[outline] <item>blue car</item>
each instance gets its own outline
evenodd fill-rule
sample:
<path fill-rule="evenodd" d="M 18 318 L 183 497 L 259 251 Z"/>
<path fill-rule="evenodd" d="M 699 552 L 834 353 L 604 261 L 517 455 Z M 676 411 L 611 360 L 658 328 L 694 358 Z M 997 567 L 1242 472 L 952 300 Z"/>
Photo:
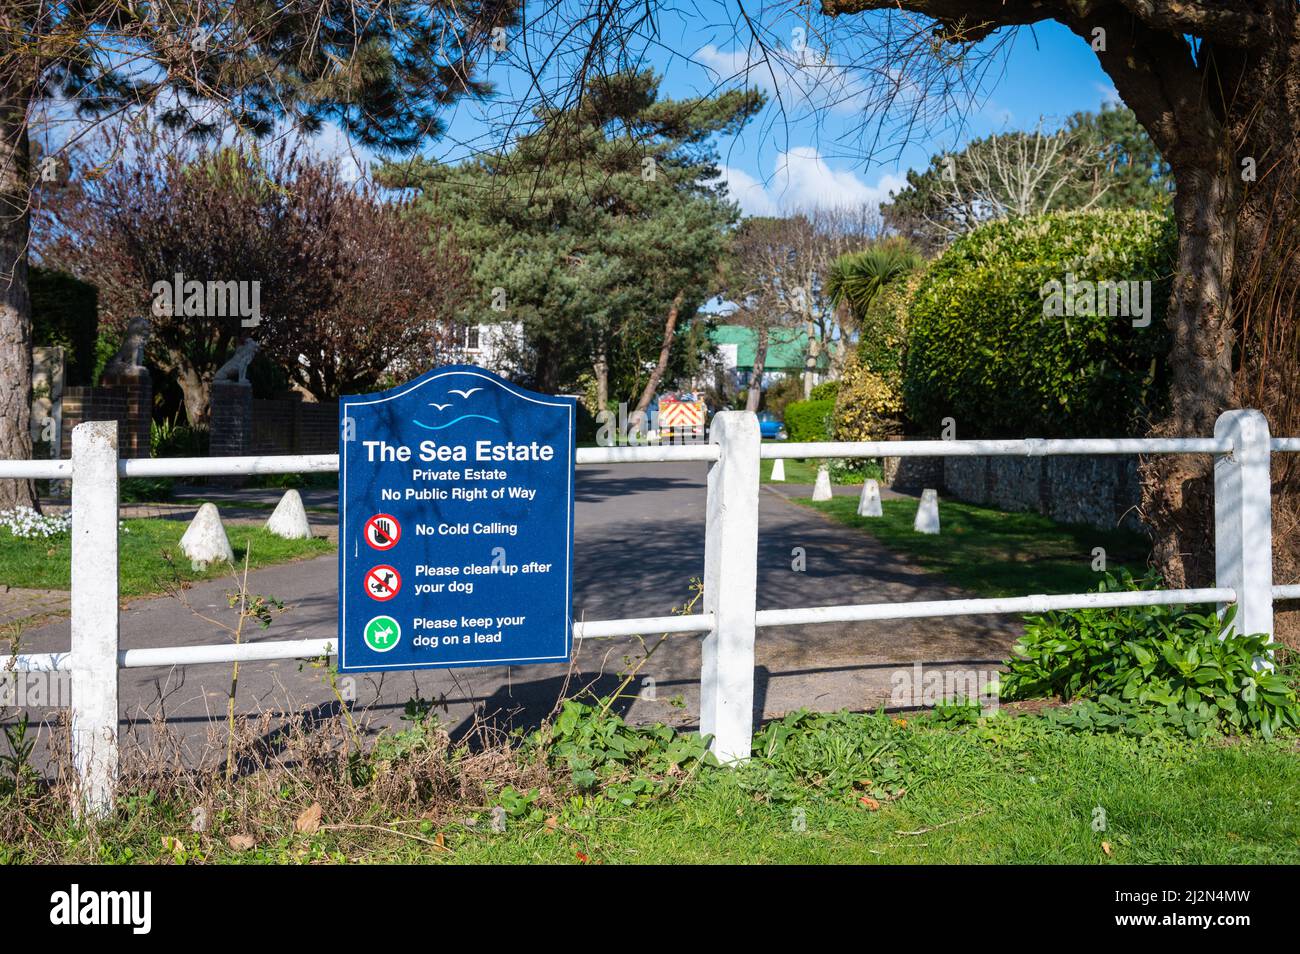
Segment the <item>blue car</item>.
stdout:
<path fill-rule="evenodd" d="M 788 439 L 788 433 L 781 419 L 771 412 L 764 411 L 757 414 L 760 427 L 761 437 L 768 440 L 784 440 Z"/>

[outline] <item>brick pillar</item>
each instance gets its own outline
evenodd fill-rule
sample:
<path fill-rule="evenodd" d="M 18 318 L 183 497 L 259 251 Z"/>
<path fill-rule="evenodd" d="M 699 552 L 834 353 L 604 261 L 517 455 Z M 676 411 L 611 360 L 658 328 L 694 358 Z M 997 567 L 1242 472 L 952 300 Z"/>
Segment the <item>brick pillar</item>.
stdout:
<path fill-rule="evenodd" d="M 247 454 L 252 440 L 252 389 L 249 384 L 230 381 L 213 382 L 211 394 L 209 455 L 214 456 L 238 456 Z"/>
<path fill-rule="evenodd" d="M 151 454 L 152 388 L 150 375 L 141 368 L 118 374 L 105 373 L 101 381 L 103 387 L 112 388 L 120 393 L 125 406 L 125 418 L 119 431 L 119 453 L 122 458 L 148 458 Z"/>

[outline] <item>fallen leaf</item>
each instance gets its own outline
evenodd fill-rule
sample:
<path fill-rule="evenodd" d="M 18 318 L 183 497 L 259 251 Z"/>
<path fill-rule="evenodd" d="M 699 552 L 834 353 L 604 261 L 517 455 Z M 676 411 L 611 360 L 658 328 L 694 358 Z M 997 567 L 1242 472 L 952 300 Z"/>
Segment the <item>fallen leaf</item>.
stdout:
<path fill-rule="evenodd" d="M 302 812 L 295 821 L 295 829 L 298 833 L 310 835 L 316 833 L 320 826 L 322 815 L 322 809 L 319 802 L 314 802 L 311 806 Z"/>
<path fill-rule="evenodd" d="M 550 832 L 554 832 L 558 826 L 558 818 L 555 816 L 551 816 L 545 819 L 545 828 Z"/>
<path fill-rule="evenodd" d="M 859 800 L 868 810 L 873 811 L 879 810 L 881 802 L 869 796 L 862 796 Z"/>
<path fill-rule="evenodd" d="M 1101 844 L 1101 848 L 1104 854 L 1108 856 L 1112 856 L 1112 851 L 1111 846 L 1109 842 L 1103 841 Z"/>
<path fill-rule="evenodd" d="M 254 839 L 251 835 L 243 834 L 237 834 L 231 836 L 227 839 L 229 846 L 236 851 L 246 851 L 252 849 L 255 845 Z"/>

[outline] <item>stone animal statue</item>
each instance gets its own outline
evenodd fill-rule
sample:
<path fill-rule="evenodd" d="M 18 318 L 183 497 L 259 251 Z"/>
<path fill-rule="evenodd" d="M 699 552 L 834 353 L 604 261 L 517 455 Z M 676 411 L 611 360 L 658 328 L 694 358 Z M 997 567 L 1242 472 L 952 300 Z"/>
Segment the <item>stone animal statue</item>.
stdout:
<path fill-rule="evenodd" d="M 242 341 L 237 347 L 230 359 L 218 369 L 214 377 L 214 382 L 232 381 L 241 384 L 248 384 L 247 371 L 250 364 L 259 347 L 257 342 L 250 338 Z"/>
<path fill-rule="evenodd" d="M 152 329 L 149 319 L 144 317 L 135 317 L 128 321 L 125 338 L 118 351 L 105 366 L 101 379 L 114 379 L 122 377 L 135 377 L 147 373 L 143 363 L 144 348 L 151 334 Z"/>

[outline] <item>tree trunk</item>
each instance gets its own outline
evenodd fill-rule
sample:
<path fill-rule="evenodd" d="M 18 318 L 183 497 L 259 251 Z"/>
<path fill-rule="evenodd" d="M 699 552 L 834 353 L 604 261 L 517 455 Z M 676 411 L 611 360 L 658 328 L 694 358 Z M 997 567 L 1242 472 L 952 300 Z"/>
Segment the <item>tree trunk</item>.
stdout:
<path fill-rule="evenodd" d="M 1220 70 L 1219 85 L 1230 93 L 1226 101 L 1194 99 L 1202 120 L 1198 123 L 1187 105 L 1175 140 L 1160 134 L 1159 117 L 1138 113 L 1169 160 L 1177 187 L 1174 208 L 1179 237 L 1177 268 L 1166 322 L 1171 330 L 1169 416 L 1152 429 L 1153 436 L 1211 436 L 1217 416 L 1229 408 L 1249 406 L 1263 411 L 1275 436 L 1300 434 L 1300 374 L 1296 366 L 1300 345 L 1300 317 L 1295 296 L 1300 280 L 1300 36 L 1293 34 L 1264 53 L 1249 56 L 1221 48 L 1202 50 Z M 1154 563 L 1169 587 L 1212 585 L 1214 578 L 1213 462 L 1207 457 L 1163 455 L 1142 460 L 1143 516 L 1155 532 Z M 1290 455 L 1274 455 L 1274 575 L 1277 582 L 1292 582 L 1300 571 L 1300 472 Z M 1279 622 L 1279 635 L 1300 636 L 1300 621 Z"/>
<path fill-rule="evenodd" d="M 764 326 L 759 329 L 751 378 L 747 392 L 746 410 L 750 412 L 757 412 L 761 401 L 762 393 L 762 381 L 769 342 L 770 330 Z"/>
<path fill-rule="evenodd" d="M 607 350 L 603 341 L 599 346 L 593 366 L 596 388 L 596 404 L 595 413 L 598 414 L 607 410 L 609 397 L 608 378 L 608 369 Z"/>
<path fill-rule="evenodd" d="M 658 360 L 629 420 L 639 421 L 643 418 L 667 368 L 680 309 L 684 299 L 684 291 L 679 291 L 673 299 L 669 309 L 665 324 L 665 332 Z"/>
<path fill-rule="evenodd" d="M 191 427 L 207 428 L 210 422 L 212 377 L 201 375 L 191 368 L 174 371 L 178 385 L 181 389 L 187 418 Z"/>
<path fill-rule="evenodd" d="M 1152 429 L 1152 436 L 1203 437 L 1212 436 L 1217 416 L 1234 404 L 1232 359 L 1233 351 L 1230 299 L 1237 200 L 1232 174 L 1221 166 L 1214 170 L 1196 169 L 1176 173 L 1175 216 L 1179 232 L 1177 265 L 1166 322 L 1171 334 L 1169 416 Z M 1214 576 L 1213 523 L 1213 466 L 1208 456 L 1159 455 L 1142 460 L 1142 509 L 1147 522 L 1156 530 L 1153 561 L 1169 587 L 1211 585 Z"/>
<path fill-rule="evenodd" d="M 32 449 L 30 430 L 31 392 L 31 319 L 28 286 L 28 259 L 30 178 L 26 96 L 14 93 L 11 87 L 0 94 L 0 277 L 0 459 L 31 459 Z M 33 481 L 0 481 L 0 510 L 21 506 L 39 507 Z M 13 82 L 13 77 L 6 77 L 6 84 Z"/>

